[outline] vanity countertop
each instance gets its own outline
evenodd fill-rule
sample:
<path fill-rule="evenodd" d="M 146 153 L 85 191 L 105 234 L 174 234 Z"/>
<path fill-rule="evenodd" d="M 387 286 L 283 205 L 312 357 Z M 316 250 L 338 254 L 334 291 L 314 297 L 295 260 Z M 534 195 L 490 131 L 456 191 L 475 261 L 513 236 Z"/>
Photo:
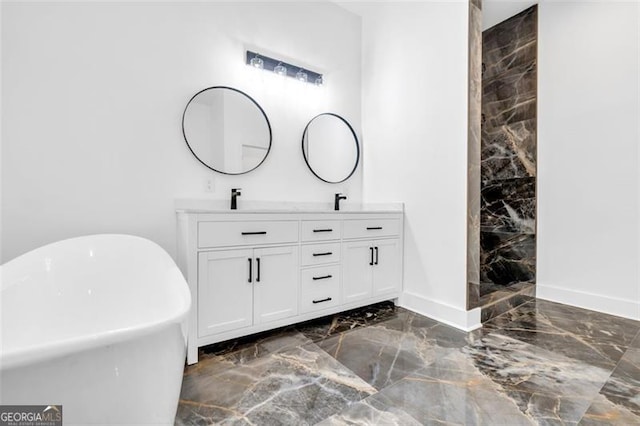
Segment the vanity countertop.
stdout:
<path fill-rule="evenodd" d="M 285 202 L 238 200 L 238 210 L 230 210 L 230 200 L 192 199 L 175 199 L 175 208 L 177 212 L 190 213 L 335 213 L 332 203 L 302 202 Z M 402 213 L 404 210 L 404 203 L 351 203 L 343 201 L 339 213 Z"/>

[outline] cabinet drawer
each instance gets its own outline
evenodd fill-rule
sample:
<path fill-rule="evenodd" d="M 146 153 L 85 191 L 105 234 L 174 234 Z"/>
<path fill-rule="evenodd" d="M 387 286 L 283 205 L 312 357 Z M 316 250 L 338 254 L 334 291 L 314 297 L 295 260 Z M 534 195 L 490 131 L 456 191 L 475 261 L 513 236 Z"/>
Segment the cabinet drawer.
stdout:
<path fill-rule="evenodd" d="M 392 236 L 399 236 L 400 230 L 400 219 L 360 219 L 356 220 L 344 220 L 344 239 L 355 238 L 374 238 Z"/>
<path fill-rule="evenodd" d="M 212 221 L 198 223 L 198 247 L 201 248 L 265 244 L 284 243 L 294 243 L 298 241 L 298 221 L 247 221 L 243 222 L 229 221 Z"/>
<path fill-rule="evenodd" d="M 301 231 L 302 241 L 312 241 L 333 240 L 340 239 L 341 235 L 341 225 L 339 220 L 328 220 L 326 221 L 302 221 Z"/>
<path fill-rule="evenodd" d="M 340 270 L 338 265 L 312 268 L 302 270 L 300 309 L 301 313 L 311 312 L 324 309 L 338 305 L 340 302 Z"/>
<path fill-rule="evenodd" d="M 339 242 L 333 243 L 316 244 L 308 245 L 303 245 L 301 248 L 301 266 L 310 266 L 330 263 L 339 262 L 340 260 L 340 250 L 341 246 Z"/>

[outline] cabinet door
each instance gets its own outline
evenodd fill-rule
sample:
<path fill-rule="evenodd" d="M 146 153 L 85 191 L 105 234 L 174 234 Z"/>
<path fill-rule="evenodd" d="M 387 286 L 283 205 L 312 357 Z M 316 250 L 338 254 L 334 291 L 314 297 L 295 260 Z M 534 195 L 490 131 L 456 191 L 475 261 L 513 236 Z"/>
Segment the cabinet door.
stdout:
<path fill-rule="evenodd" d="M 299 249 L 297 245 L 293 247 L 281 247 L 258 249 L 254 250 L 255 267 L 254 286 L 254 324 L 261 324 L 297 315 L 298 308 L 298 276 L 299 266 L 298 255 Z"/>
<path fill-rule="evenodd" d="M 373 269 L 373 289 L 374 295 L 399 291 L 401 287 L 401 256 L 400 243 L 399 239 L 393 239 L 389 240 L 380 240 L 374 242 L 375 258 Z"/>
<path fill-rule="evenodd" d="M 250 281 L 250 259 L 252 259 L 252 249 L 234 250 L 204 252 L 199 254 L 198 273 L 198 335 L 201 337 L 250 326 L 253 322 L 253 285 Z"/>
<path fill-rule="evenodd" d="M 344 243 L 343 248 L 343 271 L 342 275 L 343 283 L 343 302 L 348 303 L 367 298 L 372 295 L 372 271 L 373 267 L 371 266 L 373 241 L 360 241 Z"/>

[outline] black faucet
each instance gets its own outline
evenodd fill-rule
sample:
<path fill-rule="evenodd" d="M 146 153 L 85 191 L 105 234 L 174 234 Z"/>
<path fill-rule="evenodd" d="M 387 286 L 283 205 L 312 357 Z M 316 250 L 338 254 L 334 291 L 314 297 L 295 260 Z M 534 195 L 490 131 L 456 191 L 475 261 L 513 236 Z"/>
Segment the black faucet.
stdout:
<path fill-rule="evenodd" d="M 346 200 L 347 198 L 346 196 L 339 193 L 336 193 L 335 195 L 334 210 L 339 211 L 340 209 L 340 200 Z"/>
<path fill-rule="evenodd" d="M 233 210 L 237 210 L 237 197 L 240 196 L 241 196 L 241 191 L 240 193 L 241 188 L 235 188 L 231 190 L 231 204 L 230 209 Z"/>

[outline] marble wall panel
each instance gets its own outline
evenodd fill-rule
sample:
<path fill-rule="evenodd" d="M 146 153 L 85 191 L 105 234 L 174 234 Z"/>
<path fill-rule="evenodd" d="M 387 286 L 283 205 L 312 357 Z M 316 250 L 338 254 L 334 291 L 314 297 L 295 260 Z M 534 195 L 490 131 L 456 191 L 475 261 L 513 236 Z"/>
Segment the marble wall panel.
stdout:
<path fill-rule="evenodd" d="M 472 0 L 469 4 L 469 51 L 468 124 L 468 178 L 467 211 L 467 308 L 470 309 L 478 306 L 479 297 L 480 257 L 480 221 L 481 199 L 481 126 L 482 66 L 482 23 L 481 0 Z"/>
<path fill-rule="evenodd" d="M 536 248 L 535 235 L 528 234 L 491 232 L 481 232 L 481 285 L 480 296 L 484 295 L 482 291 L 484 282 L 504 286 L 513 285 L 523 282 L 535 282 L 535 274 Z"/>
<path fill-rule="evenodd" d="M 535 183 L 535 178 L 517 178 L 519 179 L 499 180 L 491 181 L 482 188 L 482 197 L 481 230 L 487 232 L 509 232 L 523 234 L 534 234 L 536 225 L 535 216 L 536 212 Z"/>
<path fill-rule="evenodd" d="M 536 119 L 530 119 L 489 129 L 484 128 L 482 132 L 481 177 L 483 182 L 497 180 L 530 177 L 536 177 Z"/>
<path fill-rule="evenodd" d="M 480 268 L 479 303 L 493 300 L 492 293 L 499 295 L 503 307 L 510 307 L 512 302 L 501 298 L 524 283 L 535 283 L 536 234 L 537 65 L 537 6 L 534 6 L 483 32 L 481 144 Z M 496 314 L 495 309 L 488 309 L 486 305 L 483 320 Z M 513 291 L 514 296 L 524 300 L 526 296 Z"/>
<path fill-rule="evenodd" d="M 484 65 L 483 70 L 483 79 L 490 79 L 513 68 L 526 64 L 535 63 L 537 56 L 537 7 L 534 6 L 509 19 L 498 24 L 484 31 L 483 36 L 482 56 Z"/>

